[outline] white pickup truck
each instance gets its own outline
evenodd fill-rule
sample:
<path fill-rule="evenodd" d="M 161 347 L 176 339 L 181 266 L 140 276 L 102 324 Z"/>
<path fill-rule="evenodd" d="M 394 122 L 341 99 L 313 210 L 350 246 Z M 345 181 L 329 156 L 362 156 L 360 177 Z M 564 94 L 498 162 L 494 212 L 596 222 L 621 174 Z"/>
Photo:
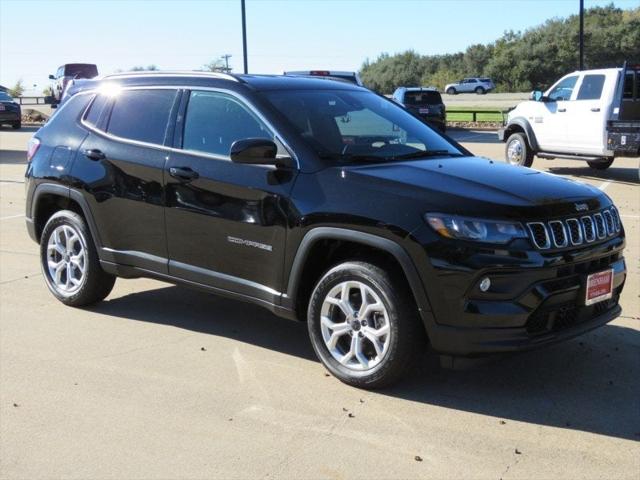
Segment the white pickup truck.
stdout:
<path fill-rule="evenodd" d="M 506 124 L 498 133 L 499 139 L 506 143 L 505 150 L 506 162 L 516 165 L 531 166 L 534 156 L 548 159 L 561 158 L 587 161 L 590 167 L 602 170 L 608 168 L 613 162 L 615 157 L 626 156 L 640 156 L 640 65 L 628 66 L 621 68 L 577 71 L 564 76 L 545 92 L 533 91 L 529 101 L 521 103 L 508 113 Z"/>

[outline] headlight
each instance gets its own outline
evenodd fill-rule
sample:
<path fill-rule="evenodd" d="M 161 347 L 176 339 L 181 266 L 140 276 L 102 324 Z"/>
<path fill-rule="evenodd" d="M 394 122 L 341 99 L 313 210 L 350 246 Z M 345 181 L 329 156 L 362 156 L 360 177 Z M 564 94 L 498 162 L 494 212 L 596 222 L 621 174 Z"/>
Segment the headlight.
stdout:
<path fill-rule="evenodd" d="M 517 222 L 500 221 L 490 220 L 435 213 L 430 213 L 425 215 L 426 221 L 437 233 L 446 238 L 451 238 L 490 243 L 505 244 L 516 238 L 527 238 L 526 232 L 523 226 Z"/>

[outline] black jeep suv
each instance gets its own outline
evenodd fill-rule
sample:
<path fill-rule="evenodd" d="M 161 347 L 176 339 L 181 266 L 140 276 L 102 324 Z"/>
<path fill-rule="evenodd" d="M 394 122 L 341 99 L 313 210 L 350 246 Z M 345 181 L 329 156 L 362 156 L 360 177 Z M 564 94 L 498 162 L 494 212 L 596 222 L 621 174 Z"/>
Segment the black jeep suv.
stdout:
<path fill-rule="evenodd" d="M 47 286 L 62 303 L 78 307 L 105 299 L 118 276 L 128 278 L 147 276 L 199 288 L 262 305 L 278 315 L 307 322 L 312 345 L 323 364 L 343 382 L 366 388 L 387 385 L 403 374 L 427 343 L 447 359 L 526 349 L 569 338 L 609 322 L 621 313 L 618 301 L 627 273 L 622 255 L 625 240 L 620 218 L 610 199 L 598 189 L 538 171 L 477 158 L 389 100 L 356 85 L 324 79 L 249 75 L 189 73 L 124 74 L 84 83 L 33 138 L 28 151 L 26 218 L 30 235 L 40 246 L 42 267 Z"/>

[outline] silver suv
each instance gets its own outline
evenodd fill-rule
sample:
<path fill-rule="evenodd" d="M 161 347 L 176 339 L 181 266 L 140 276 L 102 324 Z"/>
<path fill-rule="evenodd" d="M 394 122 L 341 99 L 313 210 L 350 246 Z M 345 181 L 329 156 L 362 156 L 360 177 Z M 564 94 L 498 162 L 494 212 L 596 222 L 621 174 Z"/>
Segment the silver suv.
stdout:
<path fill-rule="evenodd" d="M 465 78 L 458 82 L 445 85 L 445 92 L 450 95 L 454 95 L 458 93 L 471 93 L 484 94 L 495 89 L 495 83 L 489 78 L 472 77 L 468 78 Z"/>

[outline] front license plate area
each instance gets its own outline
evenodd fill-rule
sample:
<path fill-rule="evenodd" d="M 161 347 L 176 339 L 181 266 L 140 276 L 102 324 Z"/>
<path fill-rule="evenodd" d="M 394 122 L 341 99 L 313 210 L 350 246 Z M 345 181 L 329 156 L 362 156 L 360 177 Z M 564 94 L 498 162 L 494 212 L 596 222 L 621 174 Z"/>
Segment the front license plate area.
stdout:
<path fill-rule="evenodd" d="M 585 305 L 589 306 L 602 301 L 610 299 L 612 297 L 614 272 L 612 268 L 607 270 L 591 274 L 587 277 Z"/>

